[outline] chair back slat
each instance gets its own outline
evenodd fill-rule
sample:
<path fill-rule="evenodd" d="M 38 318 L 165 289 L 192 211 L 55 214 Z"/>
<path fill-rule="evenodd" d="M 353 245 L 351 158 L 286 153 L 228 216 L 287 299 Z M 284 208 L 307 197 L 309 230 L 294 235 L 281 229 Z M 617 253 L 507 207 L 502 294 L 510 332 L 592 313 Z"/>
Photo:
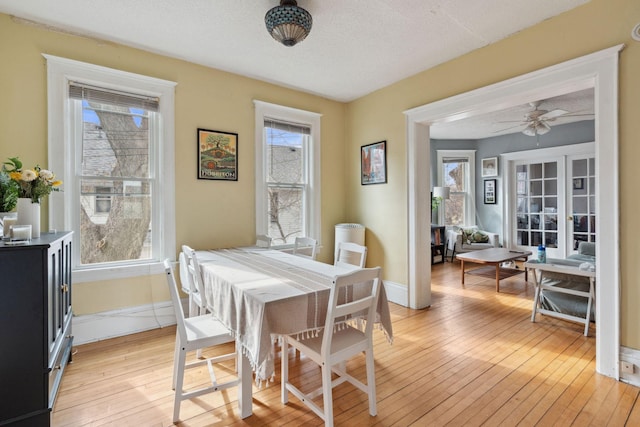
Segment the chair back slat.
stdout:
<path fill-rule="evenodd" d="M 182 341 L 187 343 L 187 334 L 184 320 L 185 318 L 184 312 L 178 292 L 177 286 L 174 275 L 173 269 L 169 260 L 168 259 L 164 261 L 164 265 L 167 281 L 176 319 L 178 332 Z"/>
<path fill-rule="evenodd" d="M 271 237 L 264 235 L 257 235 L 256 240 L 256 245 L 257 247 L 266 248 L 270 248 L 272 241 Z"/>
<path fill-rule="evenodd" d="M 204 288 L 204 284 L 197 254 L 195 250 L 183 244 L 183 252 L 188 252 L 189 271 L 191 278 L 195 291 L 198 292 L 203 300 L 203 304 L 207 303 L 204 299 L 205 295 Z"/>
<path fill-rule="evenodd" d="M 351 242 L 340 242 L 338 248 L 337 257 L 336 255 L 335 265 L 355 265 L 361 268 L 365 268 L 367 253 L 367 248 L 368 247 Z"/>
<path fill-rule="evenodd" d="M 362 317 L 366 320 L 366 326 L 362 340 L 370 339 L 375 318 L 376 307 L 381 284 L 382 284 L 380 267 L 374 268 L 365 268 L 334 277 L 332 288 L 330 292 L 328 310 L 325 325 L 321 353 L 329 354 L 334 333 L 334 328 L 337 323 L 344 321 L 347 315 L 351 318 Z M 352 296 L 347 298 L 348 294 Z"/>
<path fill-rule="evenodd" d="M 316 260 L 317 245 L 317 241 L 315 239 L 307 237 L 296 237 L 294 245 L 293 254 L 296 255 L 305 257 L 310 258 Z"/>

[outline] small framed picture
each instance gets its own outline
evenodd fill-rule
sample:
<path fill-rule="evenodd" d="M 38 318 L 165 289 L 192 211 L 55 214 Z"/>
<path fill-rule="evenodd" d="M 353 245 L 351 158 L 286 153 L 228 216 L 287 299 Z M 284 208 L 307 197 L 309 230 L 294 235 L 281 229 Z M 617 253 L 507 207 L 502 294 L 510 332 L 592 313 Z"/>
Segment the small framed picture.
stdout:
<path fill-rule="evenodd" d="M 238 133 L 233 133 L 197 128 L 198 158 L 198 179 L 233 181 L 238 181 Z"/>
<path fill-rule="evenodd" d="M 575 190 L 579 190 L 584 189 L 584 178 L 574 178 L 573 181 L 573 189 Z"/>
<path fill-rule="evenodd" d="M 482 177 L 490 177 L 498 175 L 498 157 L 488 158 L 482 159 Z"/>
<path fill-rule="evenodd" d="M 386 141 L 379 142 L 367 145 L 361 147 L 361 185 L 378 184 L 387 183 L 386 147 Z"/>
<path fill-rule="evenodd" d="M 496 179 L 490 179 L 488 180 L 484 180 L 484 204 L 497 204 L 496 191 Z"/>

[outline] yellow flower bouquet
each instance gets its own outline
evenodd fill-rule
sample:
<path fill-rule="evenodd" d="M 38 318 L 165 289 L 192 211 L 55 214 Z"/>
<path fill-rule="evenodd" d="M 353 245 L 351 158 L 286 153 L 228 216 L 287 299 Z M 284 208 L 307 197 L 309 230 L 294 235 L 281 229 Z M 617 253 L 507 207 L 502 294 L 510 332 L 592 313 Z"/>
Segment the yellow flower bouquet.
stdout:
<path fill-rule="evenodd" d="M 40 203 L 41 199 L 54 191 L 60 191 L 59 187 L 63 182 L 55 179 L 55 175 L 52 171 L 45 169 L 41 169 L 38 164 L 32 169 L 23 169 L 21 161 L 16 157 L 7 159 L 9 160 L 3 164 L 3 170 L 9 173 L 10 178 L 18 184 L 19 188 L 19 198 L 27 198 L 31 199 L 32 203 Z"/>

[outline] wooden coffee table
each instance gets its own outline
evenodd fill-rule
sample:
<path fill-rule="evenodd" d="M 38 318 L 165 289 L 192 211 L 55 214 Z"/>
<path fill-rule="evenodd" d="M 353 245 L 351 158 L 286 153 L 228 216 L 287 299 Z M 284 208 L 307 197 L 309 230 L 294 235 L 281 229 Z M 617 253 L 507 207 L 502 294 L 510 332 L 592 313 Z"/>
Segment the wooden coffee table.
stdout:
<path fill-rule="evenodd" d="M 461 261 L 461 281 L 464 286 L 464 273 L 478 275 L 491 278 L 494 276 L 493 268 L 489 267 L 483 267 L 465 271 L 465 262 L 495 266 L 496 291 L 499 292 L 499 284 L 501 279 L 510 277 L 516 274 L 525 272 L 525 281 L 528 280 L 526 269 L 522 269 L 500 268 L 501 264 L 508 261 L 526 261 L 533 252 L 527 251 L 516 251 L 503 248 L 491 248 L 487 249 L 469 252 L 456 255 L 456 258 Z"/>

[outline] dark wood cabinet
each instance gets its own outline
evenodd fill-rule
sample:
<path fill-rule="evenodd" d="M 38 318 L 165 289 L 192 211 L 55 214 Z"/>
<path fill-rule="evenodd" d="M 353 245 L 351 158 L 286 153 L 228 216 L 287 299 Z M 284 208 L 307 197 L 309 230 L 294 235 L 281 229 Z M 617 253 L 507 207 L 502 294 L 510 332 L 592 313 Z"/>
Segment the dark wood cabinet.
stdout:
<path fill-rule="evenodd" d="M 72 232 L 46 233 L 24 245 L 10 245 L 5 242 L 0 243 L 0 426 L 49 426 L 51 413 L 65 368 L 70 361 L 73 338 L 71 325 L 72 315 L 72 285 L 71 280 Z"/>

